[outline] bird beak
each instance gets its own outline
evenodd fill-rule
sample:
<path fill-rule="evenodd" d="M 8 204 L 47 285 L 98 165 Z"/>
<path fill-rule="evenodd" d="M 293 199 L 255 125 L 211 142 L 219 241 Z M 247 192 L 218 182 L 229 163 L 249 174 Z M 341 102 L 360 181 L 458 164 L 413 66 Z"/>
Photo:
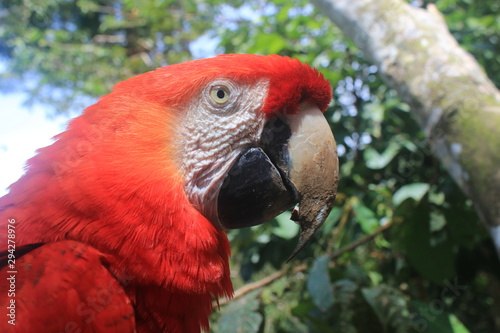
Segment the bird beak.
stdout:
<path fill-rule="evenodd" d="M 231 167 L 223 182 L 218 197 L 218 219 L 223 228 L 230 229 L 246 227 L 261 224 L 272 219 L 286 210 L 296 207 L 291 218 L 298 223 L 301 229 L 298 244 L 289 259 L 293 258 L 306 244 L 325 221 L 333 205 L 337 191 L 338 177 L 338 159 L 335 141 L 329 125 L 318 107 L 308 102 L 301 104 L 297 113 L 277 116 L 268 120 L 264 127 L 259 144 L 244 151 Z"/>
<path fill-rule="evenodd" d="M 338 159 L 336 145 L 331 129 L 320 110 L 315 106 L 303 103 L 297 114 L 288 116 L 288 121 L 292 134 L 289 140 L 289 150 L 292 163 L 290 170 L 290 178 L 299 193 L 300 197 L 297 210 L 292 215 L 292 219 L 299 223 L 301 228 L 298 244 L 288 260 L 292 259 L 306 244 L 325 221 L 333 206 L 337 191 L 338 179 Z"/>

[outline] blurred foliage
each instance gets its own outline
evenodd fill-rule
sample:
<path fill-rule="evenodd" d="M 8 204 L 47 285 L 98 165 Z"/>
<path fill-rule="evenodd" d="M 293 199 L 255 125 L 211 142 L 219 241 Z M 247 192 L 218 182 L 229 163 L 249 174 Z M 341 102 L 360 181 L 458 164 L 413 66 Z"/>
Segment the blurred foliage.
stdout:
<path fill-rule="evenodd" d="M 275 53 L 296 57 L 318 68 L 330 81 L 334 89 L 334 102 L 325 114 L 337 139 L 341 168 L 341 177 L 336 205 L 316 239 L 289 264 L 284 264 L 296 243 L 298 228 L 290 223 L 289 212 L 264 225 L 229 232 L 233 255 L 231 262 L 235 288 L 283 270 L 287 271 L 267 285 L 223 306 L 212 317 L 212 330 L 216 332 L 471 332 L 488 333 L 500 330 L 498 321 L 500 264 L 490 241 L 471 204 L 432 155 L 429 143 L 412 117 L 409 107 L 381 81 L 375 66 L 370 65 L 352 43 L 308 2 L 300 0 L 253 0 L 228 4 L 218 0 L 156 1 L 125 0 L 119 1 L 62 0 L 40 1 L 0 0 L 0 53 L 6 64 L 0 87 L 7 88 L 20 78 L 35 102 L 50 102 L 60 111 L 76 106 L 79 97 L 94 97 L 107 92 L 113 84 L 125 78 L 156 67 L 216 53 Z M 443 13 L 453 34 L 462 45 L 475 56 L 495 83 L 500 84 L 500 37 L 499 1 L 438 0 L 434 2 Z M 358 241 L 350 251 L 337 251 Z M 424 1 L 411 1 L 414 6 L 425 6 Z M 362 238 L 374 233 L 371 241 Z"/>
<path fill-rule="evenodd" d="M 453 35 L 467 51 L 471 52 L 476 59 L 484 66 L 490 78 L 498 88 L 500 85 L 500 62 L 497 57 L 500 53 L 500 36 L 499 32 L 500 28 L 500 1 L 446 0 L 435 1 L 438 8 L 445 16 L 446 21 Z"/>
<path fill-rule="evenodd" d="M 8 84 L 16 79 L 28 84 L 20 84 L 31 96 L 30 102 L 48 103 L 56 107 L 57 111 L 64 112 L 73 107 L 80 107 L 89 100 L 85 97 L 106 94 L 116 83 L 134 75 L 162 66 L 191 59 L 190 44 L 210 28 L 219 12 L 214 9 L 221 4 L 221 0 L 196 1 L 179 1 L 91 0 L 35 0 L 31 1 L 17 0 L 0 0 L 0 57 L 7 62 L 6 70 L 1 74 L 0 89 L 7 90 L 16 85 Z"/>

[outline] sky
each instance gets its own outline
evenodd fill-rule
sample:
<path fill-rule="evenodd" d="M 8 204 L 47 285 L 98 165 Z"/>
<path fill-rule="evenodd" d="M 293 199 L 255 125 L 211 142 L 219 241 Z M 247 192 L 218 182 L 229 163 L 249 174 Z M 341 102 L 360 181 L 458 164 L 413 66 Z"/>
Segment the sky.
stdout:
<path fill-rule="evenodd" d="M 43 109 L 50 106 L 35 105 L 32 107 L 26 107 L 22 105 L 27 96 L 22 93 L 14 93 L 2 94 L 0 91 L 0 197 L 7 193 L 7 187 L 18 179 L 24 172 L 25 163 L 30 157 L 34 156 L 36 149 L 49 145 L 53 142 L 52 137 L 65 130 L 67 124 L 72 116 L 68 115 L 63 115 L 49 118 L 46 114 L 53 113 Z M 218 38 L 209 34 L 205 34 L 190 44 L 190 50 L 195 58 L 204 58 L 216 55 L 216 49 L 219 42 Z M 0 72 L 6 68 L 7 64 L 0 60 Z"/>
<path fill-rule="evenodd" d="M 0 94 L 0 197 L 7 193 L 7 187 L 18 179 L 24 172 L 25 161 L 34 155 L 36 149 L 49 145 L 53 142 L 51 138 L 64 130 L 69 119 L 69 116 L 60 116 L 49 119 L 41 106 L 35 106 L 31 108 L 23 107 L 23 102 L 27 97 L 21 93 L 13 93 L 9 94 Z"/>
<path fill-rule="evenodd" d="M 35 154 L 36 149 L 49 145 L 53 142 L 51 138 L 64 130 L 71 116 L 65 115 L 49 118 L 45 115 L 52 112 L 43 111 L 45 106 L 36 105 L 29 108 L 22 106 L 23 102 L 27 97 L 21 93 L 14 93 L 4 94 L 0 93 L 0 197 L 8 192 L 6 188 L 18 179 L 24 172 L 25 161 Z M 191 43 L 190 50 L 194 58 L 203 58 L 213 56 L 217 53 L 216 48 L 220 41 L 214 34 L 207 33 Z M 248 6 L 243 6 L 237 11 L 228 12 L 227 16 L 235 19 L 242 17 L 255 20 L 259 18 Z M 7 64 L 0 60 L 0 72 L 6 68 Z M 227 11 L 233 7 L 227 6 Z"/>

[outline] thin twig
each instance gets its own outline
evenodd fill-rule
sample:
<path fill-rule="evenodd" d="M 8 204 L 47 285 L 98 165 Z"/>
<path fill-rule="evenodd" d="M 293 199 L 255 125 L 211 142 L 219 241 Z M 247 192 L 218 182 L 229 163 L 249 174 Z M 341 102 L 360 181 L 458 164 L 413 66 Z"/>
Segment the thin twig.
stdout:
<path fill-rule="evenodd" d="M 269 284 L 278 279 L 287 273 L 289 269 L 284 268 L 262 279 L 245 285 L 236 290 L 232 298 L 224 298 L 219 301 L 219 305 L 221 306 L 235 300 L 252 291 L 263 287 Z M 291 270 L 292 274 L 298 273 L 307 269 L 307 264 L 302 264 Z"/>
<path fill-rule="evenodd" d="M 353 242 L 346 246 L 336 251 L 332 254 L 330 256 L 330 260 L 334 260 L 339 257 L 343 254 L 353 250 L 354 249 L 359 246 L 371 240 L 377 236 L 379 234 L 386 230 L 392 226 L 392 223 L 388 223 L 382 226 L 381 226 L 375 230 L 375 231 L 368 235 L 362 237 L 354 242 Z"/>

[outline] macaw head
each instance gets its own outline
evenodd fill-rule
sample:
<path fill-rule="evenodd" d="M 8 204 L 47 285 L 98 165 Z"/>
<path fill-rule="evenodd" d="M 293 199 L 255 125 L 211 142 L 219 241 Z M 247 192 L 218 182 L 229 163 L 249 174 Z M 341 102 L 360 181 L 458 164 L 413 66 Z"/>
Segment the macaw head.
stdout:
<path fill-rule="evenodd" d="M 338 161 L 335 142 L 330 128 L 322 113 L 331 101 L 332 93 L 330 85 L 318 71 L 296 60 L 280 56 L 238 55 L 224 55 L 213 58 L 194 61 L 159 69 L 143 77 L 139 77 L 140 82 L 130 80 L 117 87 L 116 91 L 128 91 L 131 86 L 144 86 L 144 92 L 174 109 L 177 116 L 176 125 L 173 131 L 174 151 L 176 161 L 182 174 L 184 190 L 191 204 L 217 228 L 228 229 L 247 227 L 260 224 L 270 220 L 286 210 L 296 207 L 293 217 L 301 226 L 299 243 L 292 256 L 298 252 L 325 220 L 334 202 L 338 180 Z"/>
<path fill-rule="evenodd" d="M 121 245 L 127 240 L 152 249 L 171 234 L 160 235 L 173 220 L 198 221 L 184 228 L 189 229 L 198 223 L 198 233 L 204 233 L 206 219 L 217 229 L 222 230 L 252 226 L 267 222 L 284 211 L 295 207 L 293 218 L 301 227 L 299 244 L 293 255 L 300 250 L 325 220 L 334 202 L 338 179 L 338 161 L 335 142 L 329 126 L 322 113 L 327 108 L 332 96 L 331 86 L 318 71 L 294 59 L 274 55 L 268 56 L 232 54 L 167 66 L 132 78 L 117 84 L 112 92 L 85 110 L 82 116 L 75 118 L 52 146 L 44 148 L 30 161 L 27 174 L 12 186 L 12 207 L 24 202 L 49 207 L 44 212 L 33 214 L 22 208 L 17 208 L 27 221 L 38 219 L 45 221 L 26 225 L 25 235 L 33 235 L 31 241 L 47 241 L 68 237 L 90 243 L 99 248 L 120 249 L 124 258 L 130 255 L 128 248 Z"/>

